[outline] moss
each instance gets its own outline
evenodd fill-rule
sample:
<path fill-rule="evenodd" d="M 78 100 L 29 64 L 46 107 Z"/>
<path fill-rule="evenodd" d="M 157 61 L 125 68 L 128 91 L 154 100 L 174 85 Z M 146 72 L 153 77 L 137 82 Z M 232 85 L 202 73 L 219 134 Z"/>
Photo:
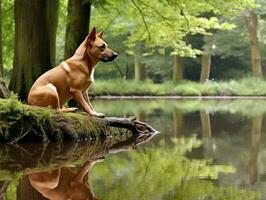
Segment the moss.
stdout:
<path fill-rule="evenodd" d="M 123 127 L 113 128 L 109 126 L 109 122 L 107 118 L 99 118 L 91 116 L 83 112 L 71 113 L 58 112 L 58 111 L 48 108 L 35 107 L 23 104 L 13 95 L 10 99 L 0 100 L 0 141 L 8 142 L 27 141 L 51 141 L 74 140 L 80 141 L 89 139 L 94 140 L 98 138 L 107 137 L 111 135 L 114 136 L 118 131 L 126 132 L 129 130 Z"/>

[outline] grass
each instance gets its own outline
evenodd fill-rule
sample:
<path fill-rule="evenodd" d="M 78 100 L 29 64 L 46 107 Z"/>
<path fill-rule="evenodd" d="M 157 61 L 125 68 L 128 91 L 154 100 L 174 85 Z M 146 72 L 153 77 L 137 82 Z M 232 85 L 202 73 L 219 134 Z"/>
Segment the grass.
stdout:
<path fill-rule="evenodd" d="M 129 95 L 129 96 L 133 95 L 142 96 L 146 95 L 155 96 L 220 96 L 266 96 L 266 81 L 262 79 L 252 78 L 244 78 L 246 79 L 223 81 L 208 81 L 204 83 L 193 82 L 191 81 L 184 81 L 176 83 L 170 81 L 160 84 L 156 84 L 149 80 L 142 82 L 137 82 L 133 80 L 125 80 L 121 79 L 109 80 L 96 80 L 93 84 L 93 86 L 89 93 L 92 95 Z"/>

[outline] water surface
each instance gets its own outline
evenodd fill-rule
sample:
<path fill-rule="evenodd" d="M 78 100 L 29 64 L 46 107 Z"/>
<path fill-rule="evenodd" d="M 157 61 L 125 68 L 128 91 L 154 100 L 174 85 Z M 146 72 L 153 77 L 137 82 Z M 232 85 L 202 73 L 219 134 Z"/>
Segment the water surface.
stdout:
<path fill-rule="evenodd" d="M 116 200 L 133 199 L 154 200 L 161 199 L 170 200 L 174 199 L 181 200 L 223 200 L 238 200 L 266 199 L 266 166 L 265 118 L 266 106 L 266 100 L 223 100 L 217 101 L 207 100 L 203 101 L 197 100 L 96 100 L 92 101 L 97 112 L 102 112 L 109 116 L 123 117 L 136 116 L 138 120 L 148 123 L 160 132 L 148 141 L 138 146 L 134 142 L 131 135 L 122 135 L 114 140 L 106 141 L 97 141 L 93 143 L 74 143 L 42 145 L 33 144 L 13 145 L 4 145 L 0 147 L 1 158 L 0 167 L 0 193 L 4 199 L 48 199 L 32 188 L 29 179 L 30 173 L 35 177 L 48 177 L 52 173 L 57 173 L 60 168 L 63 174 L 77 174 L 88 162 L 92 162 L 88 175 L 89 183 L 85 188 L 78 190 L 78 194 L 87 194 L 88 199 L 105 199 Z M 41 185 L 39 178 L 37 183 Z"/>

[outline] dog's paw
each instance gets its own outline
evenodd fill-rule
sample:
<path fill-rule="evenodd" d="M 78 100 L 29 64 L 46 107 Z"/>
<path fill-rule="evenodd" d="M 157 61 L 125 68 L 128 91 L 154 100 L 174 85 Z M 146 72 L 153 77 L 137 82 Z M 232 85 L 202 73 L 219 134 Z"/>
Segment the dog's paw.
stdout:
<path fill-rule="evenodd" d="M 91 115 L 96 117 L 103 118 L 106 116 L 102 113 L 94 112 L 92 113 L 91 114 Z"/>
<path fill-rule="evenodd" d="M 60 109 L 59 110 L 59 111 L 64 112 L 74 112 L 78 110 L 79 109 L 75 107 L 71 107 L 69 108 L 64 107 Z"/>

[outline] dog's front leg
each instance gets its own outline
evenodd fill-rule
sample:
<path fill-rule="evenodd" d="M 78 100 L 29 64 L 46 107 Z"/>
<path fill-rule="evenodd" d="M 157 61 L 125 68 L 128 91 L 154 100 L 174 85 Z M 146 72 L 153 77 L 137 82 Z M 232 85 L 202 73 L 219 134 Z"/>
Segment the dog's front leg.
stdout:
<path fill-rule="evenodd" d="M 90 106 L 91 110 L 95 111 L 90 101 L 88 94 L 88 90 L 84 92 L 83 91 L 83 96 L 85 100 L 88 104 Z"/>
<path fill-rule="evenodd" d="M 98 113 L 93 110 L 85 100 L 83 94 L 80 90 L 74 89 L 72 89 L 70 90 L 73 95 L 73 96 L 75 100 L 85 111 L 91 115 L 99 117 L 104 117 L 104 114 L 102 113 Z"/>

